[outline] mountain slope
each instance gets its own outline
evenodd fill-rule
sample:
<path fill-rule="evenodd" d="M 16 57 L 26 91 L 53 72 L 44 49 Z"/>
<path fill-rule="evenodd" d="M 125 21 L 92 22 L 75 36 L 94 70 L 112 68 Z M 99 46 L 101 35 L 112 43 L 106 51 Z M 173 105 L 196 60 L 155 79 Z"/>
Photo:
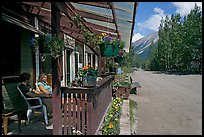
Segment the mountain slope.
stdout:
<path fill-rule="evenodd" d="M 158 32 L 154 32 L 156 33 L 153 33 L 138 40 L 133 43 L 132 42 L 132 47 L 131 51 L 132 49 L 137 55 L 138 53 L 138 55 L 141 60 L 145 60 L 148 59 L 149 56 L 151 52 L 152 47 L 151 49 L 150 46 L 153 43 L 151 42 L 156 43 L 157 43 L 158 39 L 159 39 L 158 34 Z M 156 45 L 155 43 L 154 45 Z"/>

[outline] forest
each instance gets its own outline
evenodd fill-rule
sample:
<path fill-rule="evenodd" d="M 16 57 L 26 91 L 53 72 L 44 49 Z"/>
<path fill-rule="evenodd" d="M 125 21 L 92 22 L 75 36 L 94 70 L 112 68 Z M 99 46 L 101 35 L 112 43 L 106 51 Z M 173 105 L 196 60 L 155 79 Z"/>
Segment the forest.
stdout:
<path fill-rule="evenodd" d="M 144 61 L 139 60 L 136 54 L 132 51 L 126 55 L 126 62 L 133 67 L 138 67 L 142 68 L 146 70 L 161 71 L 175 72 L 196 73 L 202 74 L 202 12 L 200 8 L 196 4 L 187 16 L 181 17 L 180 14 L 172 15 L 169 17 L 167 16 L 161 20 L 158 33 L 159 39 L 157 43 L 152 43 L 151 48 L 153 48 L 150 56 L 148 60 Z M 135 59 L 134 61 L 132 60 L 133 56 Z"/>

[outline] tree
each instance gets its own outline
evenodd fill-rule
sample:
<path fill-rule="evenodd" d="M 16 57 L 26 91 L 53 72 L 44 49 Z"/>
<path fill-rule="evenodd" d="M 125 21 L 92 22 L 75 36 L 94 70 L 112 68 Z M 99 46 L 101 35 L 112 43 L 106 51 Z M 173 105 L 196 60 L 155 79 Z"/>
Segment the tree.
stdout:
<path fill-rule="evenodd" d="M 197 64 L 195 63 L 199 64 L 198 71 L 202 73 L 202 13 L 197 5 L 196 4 L 194 8 L 186 17 L 185 15 L 182 23 L 181 18 L 182 17 L 178 14 L 176 15 L 172 15 L 170 19 L 167 15 L 165 19 L 162 18 L 159 29 L 158 36 L 159 34 L 158 46 L 151 58 L 150 68 L 153 69 L 157 68 L 159 70 L 172 71 L 178 71 L 189 72 L 193 70 L 197 66 L 193 66 L 192 63 Z"/>
<path fill-rule="evenodd" d="M 184 42 L 186 46 L 185 48 L 186 50 L 185 54 L 186 58 L 186 60 L 185 60 L 187 64 L 186 69 L 188 69 L 190 72 L 191 66 L 191 62 L 199 62 L 200 66 L 199 65 L 199 70 L 202 71 L 201 65 L 202 63 L 202 12 L 199 7 L 195 4 L 195 6 L 193 10 L 185 17 L 184 24 L 183 23 L 184 27 Z"/>

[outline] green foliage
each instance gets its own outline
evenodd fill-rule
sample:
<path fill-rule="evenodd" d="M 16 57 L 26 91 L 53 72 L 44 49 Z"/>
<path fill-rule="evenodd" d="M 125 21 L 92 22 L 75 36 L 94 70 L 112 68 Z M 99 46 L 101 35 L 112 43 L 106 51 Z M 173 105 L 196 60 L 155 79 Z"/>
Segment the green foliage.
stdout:
<path fill-rule="evenodd" d="M 134 112 L 137 107 L 137 103 L 134 101 L 130 99 L 129 102 L 129 108 L 130 112 L 129 110 L 130 114 L 130 118 L 129 116 L 130 120 L 130 125 L 131 131 L 133 129 L 133 125 L 135 122 L 135 113 Z"/>
<path fill-rule="evenodd" d="M 201 72 L 202 74 L 202 65 L 201 67 L 202 61 L 202 10 L 201 12 L 197 5 L 196 4 L 194 8 L 186 17 L 185 15 L 184 20 L 182 23 L 181 18 L 182 17 L 178 14 L 176 15 L 172 15 L 170 19 L 167 15 L 166 18 L 161 20 L 161 23 L 159 29 L 159 35 L 158 46 L 156 50 L 154 52 L 150 59 L 150 65 L 147 61 L 144 67 L 148 67 L 152 70 L 172 71 L 189 72 Z M 197 67 L 192 66 L 192 62 L 199 64 Z"/>
<path fill-rule="evenodd" d="M 122 106 L 123 100 L 120 98 L 117 97 L 112 100 L 112 104 L 108 110 L 107 115 L 106 114 L 105 118 L 102 129 L 101 128 L 102 132 L 102 135 L 119 135 L 120 131 L 120 118 L 122 111 Z"/>
<path fill-rule="evenodd" d="M 115 62 L 114 63 L 114 58 L 107 58 L 106 66 L 109 71 L 109 72 L 113 72 L 115 70 L 116 72 L 116 68 L 117 66 Z"/>
<path fill-rule="evenodd" d="M 133 72 L 133 68 L 132 68 L 134 61 L 133 62 L 134 53 L 132 52 L 127 53 L 129 52 L 125 52 L 124 56 L 125 60 L 124 58 L 124 63 L 122 64 L 122 68 L 125 74 L 126 73 L 132 73 Z"/>
<path fill-rule="evenodd" d="M 64 41 L 59 37 L 60 36 L 45 34 L 47 35 L 45 35 L 38 37 L 37 37 L 33 39 L 33 43 L 35 48 L 39 46 L 39 47 L 41 50 L 42 54 L 50 54 L 52 57 L 57 58 L 61 57 L 63 54 L 64 49 L 66 48 L 65 45 Z"/>
<path fill-rule="evenodd" d="M 113 81 L 113 86 L 116 87 L 131 87 L 131 85 L 130 81 L 126 80 L 122 80 L 114 82 Z"/>
<path fill-rule="evenodd" d="M 100 38 L 89 30 L 87 30 L 87 28 L 83 25 L 84 21 L 84 20 L 81 16 L 77 15 L 76 16 L 72 16 L 71 18 L 72 20 L 75 24 L 82 32 L 84 36 L 84 44 L 91 44 L 97 46 L 98 44 L 98 40 L 99 42 Z"/>
<path fill-rule="evenodd" d="M 95 69 L 89 65 L 88 65 L 86 66 L 85 66 L 81 69 L 78 71 L 78 75 L 82 77 L 87 75 L 92 76 L 97 76 L 98 74 L 98 70 Z"/>

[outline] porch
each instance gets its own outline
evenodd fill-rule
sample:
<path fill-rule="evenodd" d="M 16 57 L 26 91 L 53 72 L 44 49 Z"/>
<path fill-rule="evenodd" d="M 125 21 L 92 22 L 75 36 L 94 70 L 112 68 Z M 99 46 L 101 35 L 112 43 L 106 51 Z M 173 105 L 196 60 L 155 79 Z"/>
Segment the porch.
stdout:
<path fill-rule="evenodd" d="M 23 126 L 23 120 L 21 123 L 22 127 L 22 133 L 19 133 L 19 131 L 13 130 L 12 124 L 14 125 L 16 124 L 17 117 L 13 116 L 10 120 L 9 127 L 12 132 L 8 134 L 30 134 L 31 129 L 29 128 L 32 128 L 32 134 L 41 134 L 41 131 L 43 132 L 42 134 L 53 134 L 53 124 L 55 124 L 59 125 L 61 120 L 62 121 L 61 126 L 61 128 L 59 132 L 61 131 L 63 135 L 70 135 L 75 134 L 75 131 L 79 131 L 78 132 L 83 135 L 98 134 L 105 115 L 111 103 L 112 97 L 112 81 L 115 77 L 111 75 L 110 76 L 104 77 L 101 81 L 97 82 L 96 86 L 92 88 L 76 87 L 61 87 L 61 92 L 64 93 L 64 104 L 61 108 L 61 112 L 58 114 L 56 114 L 58 119 L 59 123 L 53 123 L 53 117 L 50 119 L 49 117 L 49 124 L 51 125 L 46 126 L 43 122 L 42 112 L 38 112 L 34 114 L 32 120 L 33 122 L 26 126 Z M 12 123 L 12 119 L 13 119 L 13 123 Z"/>
<path fill-rule="evenodd" d="M 89 31 L 97 36 L 102 36 L 102 33 L 106 33 L 112 38 L 126 42 L 126 46 L 124 51 L 127 51 L 131 45 L 131 38 L 133 31 L 134 21 L 137 3 L 128 3 L 124 4 L 109 2 L 111 3 L 80 3 L 82 4 L 91 6 L 88 8 L 83 10 L 78 7 L 79 3 L 63 2 L 64 3 L 36 2 L 28 2 L 16 3 L 10 4 L 5 1 L 3 6 L 4 14 L 3 18 L 4 22 L 4 27 L 9 30 L 6 34 L 3 39 L 10 37 L 10 34 L 16 34 L 17 37 L 7 45 L 17 45 L 11 52 L 5 45 L 3 49 L 4 56 L 2 65 L 3 66 L 3 76 L 9 76 L 14 75 L 18 76 L 23 72 L 27 72 L 32 75 L 30 84 L 33 86 L 41 73 L 52 74 L 52 81 L 50 82 L 54 92 L 53 99 L 55 103 L 53 106 L 53 118 L 51 123 L 54 124 L 52 134 L 71 134 L 73 127 L 86 135 L 93 134 L 97 134 L 103 118 L 111 101 L 112 93 L 112 77 L 108 77 L 103 80 L 94 88 L 85 89 L 83 88 L 68 88 L 69 84 L 74 81 L 75 76 L 80 69 L 89 64 L 94 68 L 99 70 L 99 76 L 106 74 L 105 67 L 105 62 L 102 61 L 102 57 L 100 53 L 99 47 L 94 48 L 97 44 L 90 42 L 85 44 L 86 38 L 78 24 L 81 22 L 75 23 L 71 17 L 77 17 L 76 14 L 81 16 L 86 19 L 86 23 L 82 23 Z M 42 37 L 42 35 L 47 33 L 52 34 L 52 35 L 56 34 L 62 38 L 66 45 L 66 49 L 64 49 L 62 57 L 56 60 L 52 60 L 51 56 L 43 53 L 40 44 L 36 49 L 30 41 L 34 38 Z M 124 16 L 121 14 L 116 14 L 117 9 L 113 5 L 120 7 L 123 9 L 131 9 L 131 12 L 125 12 L 124 14 L 130 14 L 130 17 L 123 19 L 129 22 L 129 27 L 128 32 L 124 32 L 122 28 L 118 26 L 116 17 Z M 61 88 L 65 95 L 65 104 L 62 108 L 60 102 L 60 96 L 58 96 L 59 88 L 62 86 L 68 86 Z M 103 11 L 101 16 L 96 13 L 87 13 L 91 7 L 93 10 L 93 6 Z M 12 59 L 7 58 L 6 52 L 11 54 L 15 53 Z M 26 25 L 21 22 L 22 18 L 26 20 Z M 101 22 L 90 21 L 88 17 Z M 128 37 L 120 37 L 123 35 L 129 34 Z M 42 130 L 44 127 L 39 126 Z M 27 26 L 31 26 L 31 28 L 25 27 Z M 9 67 L 11 63 L 13 67 Z M 37 8 L 39 11 L 35 12 Z M 25 15 L 21 13 L 27 13 Z M 32 15 L 32 19 L 29 15 Z M 39 128 L 34 126 L 33 128 Z"/>

